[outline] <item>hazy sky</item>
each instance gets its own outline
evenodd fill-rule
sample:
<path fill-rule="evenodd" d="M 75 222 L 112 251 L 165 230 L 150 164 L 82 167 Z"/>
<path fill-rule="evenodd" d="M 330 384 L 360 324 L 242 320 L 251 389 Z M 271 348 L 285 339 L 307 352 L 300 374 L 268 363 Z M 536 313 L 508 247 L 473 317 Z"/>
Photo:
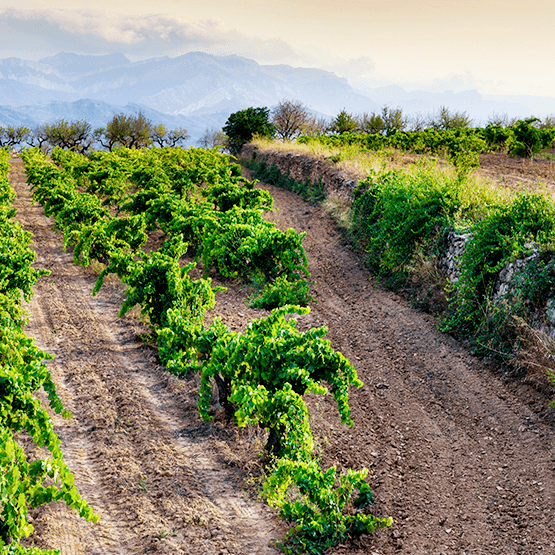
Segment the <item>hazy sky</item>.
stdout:
<path fill-rule="evenodd" d="M 284 63 L 295 66 L 319 67 L 348 78 L 351 84 L 362 88 L 398 84 L 410 90 L 418 88 L 433 91 L 478 89 L 481 93 L 555 96 L 555 5 L 545 0 L 430 0 L 248 0 L 237 2 L 226 0 L 95 0 L 87 2 L 76 0 L 0 0 L 0 58 L 16 56 L 35 60 L 61 51 L 94 54 L 122 52 L 132 59 L 164 55 L 174 56 L 197 50 L 219 55 L 238 54 L 266 64 Z"/>

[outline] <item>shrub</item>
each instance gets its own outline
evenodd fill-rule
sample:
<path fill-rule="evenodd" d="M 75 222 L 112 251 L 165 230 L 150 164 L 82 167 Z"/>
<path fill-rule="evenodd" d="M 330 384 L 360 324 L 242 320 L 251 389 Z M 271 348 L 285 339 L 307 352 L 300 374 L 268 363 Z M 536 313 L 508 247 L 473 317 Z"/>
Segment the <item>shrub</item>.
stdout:
<path fill-rule="evenodd" d="M 256 134 L 273 138 L 276 131 L 274 124 L 269 121 L 269 109 L 265 107 L 251 108 L 236 112 L 230 115 L 223 129 L 228 138 L 229 151 L 236 156 L 240 151 L 244 144 L 248 143 L 252 138 Z"/>

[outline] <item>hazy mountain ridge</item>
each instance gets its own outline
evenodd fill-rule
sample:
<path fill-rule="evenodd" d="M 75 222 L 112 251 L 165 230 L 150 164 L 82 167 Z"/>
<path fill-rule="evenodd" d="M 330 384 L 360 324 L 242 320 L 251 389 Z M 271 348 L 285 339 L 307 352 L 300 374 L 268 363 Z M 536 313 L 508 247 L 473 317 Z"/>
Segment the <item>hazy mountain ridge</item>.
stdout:
<path fill-rule="evenodd" d="M 35 62 L 16 58 L 0 59 L 0 125 L 34 125 L 59 119 L 86 119 L 95 127 L 103 126 L 117 112 L 135 113 L 142 108 L 155 121 L 171 127 L 187 127 L 194 143 L 207 127 L 221 127 L 232 112 L 251 106 L 273 106 L 283 99 L 299 100 L 316 113 L 332 117 L 342 109 L 358 114 L 379 111 L 384 105 L 403 108 L 405 114 L 419 113 L 425 116 L 445 105 L 454 110 L 465 111 L 478 123 L 483 123 L 494 114 L 506 114 L 510 117 L 540 116 L 555 112 L 555 98 L 515 96 L 492 96 L 473 91 L 435 93 L 424 91 L 406 91 L 397 85 L 362 91 L 353 89 L 345 78 L 317 68 L 297 68 L 286 65 L 261 65 L 252 60 L 237 56 L 214 56 L 198 51 L 175 57 L 159 57 L 132 62 L 124 54 L 82 55 L 62 52 Z"/>
<path fill-rule="evenodd" d="M 176 58 L 162 57 L 133 62 L 121 54 L 98 56 L 85 56 L 63 53 L 34 62 L 12 58 L 0 61 L 0 125 L 17 124 L 17 112 L 21 124 L 32 125 L 61 119 L 87 119 L 94 127 L 103 126 L 116 113 L 123 111 L 134 113 L 140 109 L 152 115 L 151 119 L 171 127 L 186 127 L 195 142 L 207 127 L 221 127 L 232 112 L 251 106 L 273 106 L 284 98 L 299 99 L 315 112 L 332 116 L 344 107 L 355 112 L 370 111 L 379 108 L 372 100 L 356 92 L 345 79 L 327 71 L 311 68 L 294 68 L 286 65 L 264 66 L 248 59 L 237 56 L 214 56 L 200 52 L 193 52 Z"/>

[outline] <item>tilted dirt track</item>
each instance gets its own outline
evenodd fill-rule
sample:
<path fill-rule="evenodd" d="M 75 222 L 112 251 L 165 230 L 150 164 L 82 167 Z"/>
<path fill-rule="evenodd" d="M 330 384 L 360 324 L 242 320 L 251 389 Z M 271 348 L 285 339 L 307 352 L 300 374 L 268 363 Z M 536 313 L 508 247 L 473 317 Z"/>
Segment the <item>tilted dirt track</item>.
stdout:
<path fill-rule="evenodd" d="M 268 544 L 281 536 L 283 525 L 268 507 L 249 498 L 243 486 L 243 477 L 229 467 L 234 463 L 224 441 L 235 441 L 233 430 L 203 424 L 197 415 L 195 395 L 199 388 L 195 378 L 179 381 L 173 379 L 158 364 L 152 350 L 136 341 L 137 333 L 147 331 L 136 318 L 121 319 L 117 316 L 122 298 L 118 285 L 106 287 L 96 299 L 91 296 L 95 275 L 89 270 L 73 266 L 71 253 L 62 251 L 59 233 L 53 231 L 53 220 L 46 218 L 40 206 L 33 206 L 19 160 L 12 162 L 11 182 L 17 193 L 17 220 L 34 235 L 35 266 L 53 272 L 37 283 L 29 309 L 31 313 L 28 334 L 36 339 L 38 345 L 57 357 L 49 365 L 64 405 L 74 416 L 69 421 L 54 417 L 67 463 L 75 474 L 78 489 L 101 516 L 99 524 L 87 524 L 60 503 L 36 511 L 34 524 L 37 531 L 31 538 L 41 547 L 60 548 L 63 554 L 96 554 L 163 553 L 171 554 L 276 553 Z"/>
<path fill-rule="evenodd" d="M 474 553 L 478 554 L 555 553 L 553 430 L 554 416 L 546 398 L 526 384 L 505 384 L 455 340 L 439 332 L 432 318 L 409 307 L 401 298 L 376 287 L 356 256 L 344 244 L 331 219 L 319 208 L 310 206 L 288 192 L 261 184 L 272 193 L 280 210 L 269 216 L 281 226 L 307 232 L 305 243 L 317 298 L 310 314 L 300 319 L 299 328 L 327 324 L 332 345 L 352 360 L 365 387 L 351 392 L 352 429 L 341 425 L 331 396 L 310 398 L 311 417 L 324 463 L 342 468 L 369 467 L 369 481 L 376 496 L 375 515 L 394 516 L 394 527 L 331 550 L 327 553 L 429 554 Z M 89 296 L 95 277 L 91 271 L 71 265 L 71 254 L 61 251 L 60 239 L 40 207 L 32 207 L 18 160 L 11 177 L 19 195 L 17 219 L 35 234 L 36 266 L 53 270 L 52 275 L 41 279 L 35 288 L 29 332 L 43 348 L 57 355 L 51 366 L 63 400 L 75 417 L 70 421 L 55 420 L 66 458 L 76 475 L 77 486 L 103 517 L 98 525 L 85 524 L 61 505 L 35 511 L 36 544 L 62 548 L 62 553 L 272 553 L 269 541 L 282 535 L 283 528 L 272 512 L 251 500 L 241 484 L 244 475 L 230 467 L 248 452 L 250 435 L 219 423 L 203 424 L 196 414 L 197 378 L 176 381 L 158 367 L 153 349 L 136 342 L 137 331 L 145 332 L 136 318 L 117 319 L 122 294 L 118 284 L 109 285 L 95 298 Z M 262 313 L 245 307 L 242 288 L 227 283 L 228 291 L 218 294 L 215 313 L 235 329 L 243 329 L 248 320 Z"/>
<path fill-rule="evenodd" d="M 549 408 L 548 399 L 525 384 L 506 385 L 453 338 L 438 331 L 434 318 L 413 309 L 397 295 L 378 289 L 359 259 L 343 242 L 332 221 L 321 209 L 300 202 L 295 194 L 262 184 L 274 197 L 279 210 L 271 216 L 280 226 L 308 232 L 304 242 L 318 301 L 310 314 L 301 319 L 305 326 L 327 324 L 331 343 L 352 361 L 365 386 L 349 394 L 354 426 L 349 429 L 341 425 L 331 397 L 312 400 L 313 424 L 320 429 L 325 462 L 342 467 L 370 467 L 369 481 L 377 499 L 375 514 L 394 516 L 394 527 L 362 540 L 359 544 L 366 552 L 416 554 L 478 553 L 482 554 L 555 553 L 555 487 L 552 451 L 554 438 L 554 410 Z M 338 553 L 356 553 L 355 544 L 348 549 L 337 549 Z"/>

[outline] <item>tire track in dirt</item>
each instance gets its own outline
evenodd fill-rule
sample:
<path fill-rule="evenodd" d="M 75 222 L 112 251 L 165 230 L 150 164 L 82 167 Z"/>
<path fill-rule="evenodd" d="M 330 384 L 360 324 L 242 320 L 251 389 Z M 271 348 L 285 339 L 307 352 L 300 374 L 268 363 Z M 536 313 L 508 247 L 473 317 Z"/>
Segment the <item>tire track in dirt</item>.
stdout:
<path fill-rule="evenodd" d="M 52 274 L 39 280 L 34 289 L 28 334 L 35 337 L 40 347 L 57 356 L 49 365 L 63 403 L 74 416 L 70 421 L 54 415 L 56 430 L 61 440 L 66 462 L 75 474 L 77 488 L 101 516 L 99 524 L 86 523 L 60 503 L 38 509 L 33 513 L 36 532 L 28 544 L 61 549 L 62 555 L 89 554 L 167 553 L 172 554 L 277 553 L 268 543 L 282 535 L 283 526 L 270 508 L 251 499 L 243 488 L 244 474 L 225 465 L 230 456 L 225 444 L 234 438 L 223 426 L 205 425 L 196 412 L 197 377 L 176 381 L 160 367 L 152 349 L 136 341 L 137 333 L 148 331 L 136 317 L 117 318 L 122 298 L 121 285 L 109 282 L 97 298 L 90 297 L 95 278 L 91 270 L 73 266 L 71 253 L 62 251 L 60 234 L 52 230 L 54 221 L 45 217 L 41 207 L 34 206 L 23 174 L 21 160 L 13 160 L 10 179 L 18 195 L 16 219 L 34 235 L 35 267 L 51 270 Z"/>
<path fill-rule="evenodd" d="M 555 553 L 555 489 L 553 452 L 555 411 L 548 406 L 548 399 L 524 383 L 505 383 L 455 339 L 438 331 L 434 318 L 413 309 L 399 296 L 376 287 L 370 274 L 344 242 L 331 218 L 320 208 L 307 205 L 292 193 L 262 183 L 258 184 L 273 195 L 279 210 L 268 217 L 280 226 L 308 232 L 304 241 L 317 299 L 310 314 L 299 319 L 299 329 L 326 324 L 329 328 L 328 339 L 353 362 L 365 386 L 349 394 L 354 426 L 350 429 L 341 425 L 332 397 L 314 398 L 310 402 L 313 425 L 319 435 L 325 463 L 343 468 L 369 467 L 369 482 L 377 498 L 373 513 L 395 518 L 393 527 L 328 553 L 358 553 L 360 549 L 385 555 L 397 553 L 410 554 L 475 553 L 486 554 Z"/>

